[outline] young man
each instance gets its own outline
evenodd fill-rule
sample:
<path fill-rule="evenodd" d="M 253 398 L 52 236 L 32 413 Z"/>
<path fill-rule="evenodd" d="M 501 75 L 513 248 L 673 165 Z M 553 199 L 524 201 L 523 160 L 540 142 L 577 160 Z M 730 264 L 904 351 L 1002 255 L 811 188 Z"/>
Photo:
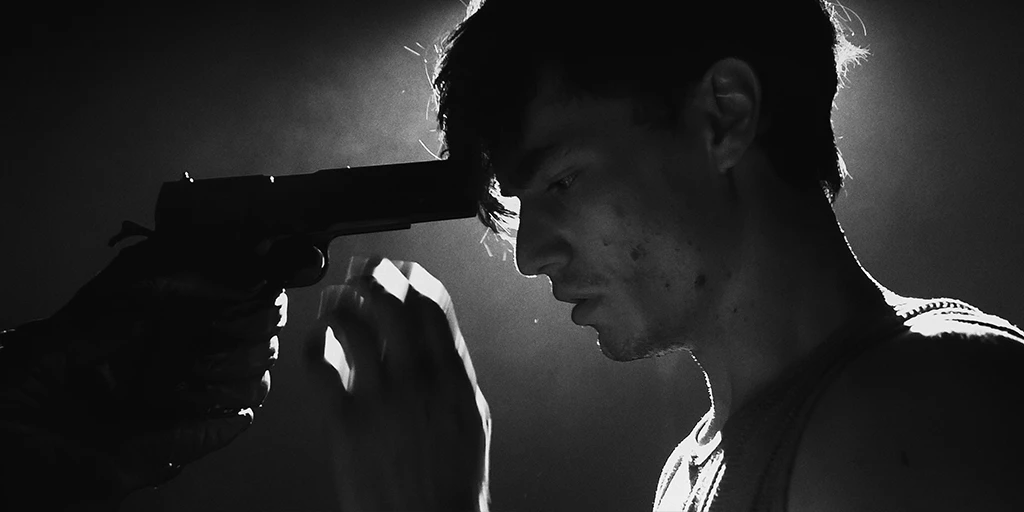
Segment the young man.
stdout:
<path fill-rule="evenodd" d="M 524 274 L 549 276 L 557 299 L 575 303 L 573 321 L 595 328 L 606 356 L 624 361 L 682 349 L 691 351 L 705 372 L 713 407 L 667 462 L 653 503 L 657 510 L 1019 510 L 1020 422 L 1013 410 L 1024 389 L 1015 367 L 1023 361 L 1020 330 L 955 300 L 926 301 L 895 296 L 869 277 L 853 257 L 830 208 L 843 177 L 829 120 L 843 55 L 859 55 L 837 38 L 829 7 L 816 2 L 649 3 L 641 11 L 579 1 L 490 0 L 456 31 L 438 73 L 439 113 L 449 157 L 476 168 L 484 221 L 497 229 L 504 223 L 497 193 L 520 198 L 516 261 Z M 267 391 L 285 304 L 272 289 L 226 290 L 165 263 L 151 244 L 130 249 L 52 319 L 4 334 L 0 354 L 5 500 L 33 498 L 38 508 L 92 499 L 107 507 L 135 488 L 168 480 L 184 464 L 225 445 L 245 428 Z M 339 483 L 348 508 L 412 510 L 486 509 L 486 440 L 490 425 L 467 359 L 457 358 L 455 325 L 422 300 L 398 301 L 366 275 L 352 281 L 325 304 L 324 314 L 355 368 L 350 399 L 338 404 L 350 464 Z M 42 481 L 65 492 L 38 494 L 32 485 Z M 188 386 L 175 387 L 184 367 Z M 438 351 L 415 354 L 425 345 Z"/>
<path fill-rule="evenodd" d="M 853 256 L 831 207 L 844 176 L 830 124 L 832 100 L 846 65 L 864 54 L 844 40 L 837 6 L 812 0 L 789 2 L 654 2 L 641 10 L 597 7 L 583 2 L 519 2 L 490 0 L 454 32 L 438 72 L 439 114 L 449 158 L 470 162 L 492 186 L 482 200 L 481 218 L 495 229 L 507 228 L 510 217 L 497 194 L 519 198 L 516 261 L 523 275 L 548 275 L 556 299 L 573 304 L 572 321 L 596 329 L 605 356 L 622 362 L 685 348 L 703 368 L 713 406 L 666 463 L 655 499 L 655 510 L 1020 510 L 1024 501 L 1013 489 L 1024 473 L 1021 417 L 1012 406 L 1024 400 L 1024 332 L 955 299 L 923 300 L 897 296 L 872 279 Z"/>

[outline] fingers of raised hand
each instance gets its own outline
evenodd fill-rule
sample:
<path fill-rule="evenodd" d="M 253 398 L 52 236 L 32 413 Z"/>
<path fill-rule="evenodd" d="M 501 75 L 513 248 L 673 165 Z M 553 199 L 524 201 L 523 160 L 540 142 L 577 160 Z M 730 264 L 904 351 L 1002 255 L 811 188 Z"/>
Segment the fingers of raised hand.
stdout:
<path fill-rule="evenodd" d="M 433 366 L 437 369 L 435 385 L 452 390 L 472 391 L 473 401 L 465 402 L 457 400 L 458 406 L 468 406 L 473 402 L 482 421 L 486 438 L 485 442 L 489 445 L 491 415 L 488 403 L 480 389 L 468 348 L 459 328 L 452 299 L 443 284 L 415 262 L 404 262 L 400 264 L 403 273 L 409 277 L 410 285 L 405 304 L 410 314 L 417 318 L 417 324 L 423 326 L 422 346 Z"/>
<path fill-rule="evenodd" d="M 401 327 L 395 325 L 402 307 L 400 302 L 370 278 L 349 279 L 346 284 L 325 289 L 322 296 L 320 317 L 326 323 L 324 359 L 342 375 L 346 389 L 351 392 L 361 389 L 375 389 L 379 386 L 383 364 L 383 356 L 389 344 L 393 347 L 403 341 L 398 339 Z"/>
<path fill-rule="evenodd" d="M 326 288 L 322 297 L 321 318 L 325 320 L 333 337 L 327 344 L 336 339 L 344 353 L 329 362 L 341 373 L 351 372 L 351 383 L 356 390 L 362 386 L 375 387 L 384 379 L 392 386 L 406 384 L 414 385 L 429 384 L 449 372 L 463 373 L 455 336 L 457 328 L 449 297 L 442 284 L 416 263 L 394 262 L 378 258 L 365 264 L 353 264 L 349 270 L 361 272 L 350 277 L 344 285 Z M 339 368 L 339 359 L 348 365 L 347 369 Z M 438 304 L 447 304 L 447 310 Z M 325 353 L 326 360 L 333 357 Z"/>
<path fill-rule="evenodd" d="M 416 319 L 416 323 L 421 326 L 424 334 L 422 342 L 423 348 L 429 355 L 433 364 L 438 368 L 442 369 L 445 375 L 460 374 L 463 369 L 475 386 L 476 379 L 466 344 L 459 327 L 452 299 L 443 284 L 415 262 L 401 262 L 402 272 L 409 277 L 410 287 L 405 303 L 408 310 Z"/>
<path fill-rule="evenodd" d="M 420 364 L 434 368 L 434 373 L 443 374 L 460 369 L 454 363 L 457 357 L 454 335 L 445 313 L 433 298 L 423 294 L 416 287 L 410 287 L 405 302 L 406 312 L 411 323 L 417 326 L 417 343 L 418 352 L 421 358 Z"/>
<path fill-rule="evenodd" d="M 411 287 L 406 300 L 406 305 L 411 315 L 417 319 L 417 324 L 423 326 L 421 343 L 426 357 L 434 371 L 433 386 L 446 391 L 440 395 L 449 397 L 457 407 L 470 407 L 475 404 L 480 417 L 483 418 L 485 429 L 489 432 L 490 413 L 488 404 L 479 388 L 473 365 L 464 339 L 458 327 L 450 299 L 439 301 L 448 305 L 444 308 L 438 304 L 439 300 L 420 293 L 417 287 Z M 472 393 L 472 398 L 468 395 L 459 397 L 459 393 Z M 447 298 L 446 291 L 443 298 Z"/>

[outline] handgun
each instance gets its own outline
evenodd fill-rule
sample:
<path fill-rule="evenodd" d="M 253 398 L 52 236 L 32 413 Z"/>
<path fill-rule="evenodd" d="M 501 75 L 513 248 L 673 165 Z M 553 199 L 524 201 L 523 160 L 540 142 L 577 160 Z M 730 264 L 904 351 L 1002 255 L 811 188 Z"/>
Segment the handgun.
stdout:
<path fill-rule="evenodd" d="M 178 256 L 196 261 L 208 260 L 220 248 L 233 248 L 222 255 L 248 251 L 257 256 L 250 261 L 212 261 L 208 266 L 219 274 L 251 275 L 256 271 L 265 279 L 286 288 L 309 286 L 323 278 L 329 266 L 329 243 L 339 236 L 410 228 L 416 223 L 474 217 L 479 209 L 465 167 L 449 160 L 430 161 L 320 170 L 312 173 L 275 176 L 259 175 L 198 179 L 186 172 L 180 180 L 163 184 L 157 200 L 154 231 L 140 234 L 138 225 L 126 221 L 120 234 L 110 241 L 112 245 L 125 236 L 141 234 L 161 239 L 176 250 Z"/>

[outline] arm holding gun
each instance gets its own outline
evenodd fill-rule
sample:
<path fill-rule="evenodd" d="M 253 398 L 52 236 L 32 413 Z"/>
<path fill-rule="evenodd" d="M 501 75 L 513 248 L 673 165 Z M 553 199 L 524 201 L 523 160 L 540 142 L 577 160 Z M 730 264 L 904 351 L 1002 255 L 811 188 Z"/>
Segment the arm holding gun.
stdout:
<path fill-rule="evenodd" d="M 249 426 L 270 389 L 270 370 L 278 356 L 278 334 L 288 317 L 285 288 L 314 285 L 326 274 L 330 240 L 342 235 L 405 228 L 412 223 L 474 216 L 477 203 L 466 191 L 465 179 L 448 160 L 279 176 L 254 176 L 197 180 L 187 177 L 164 185 L 158 200 L 155 232 L 130 223 L 110 244 L 140 233 L 149 238 L 126 248 L 53 316 L 1 332 L 0 346 L 0 509 L 114 510 L 131 491 L 169 481 L 187 464 L 228 444 Z M 332 314 L 351 330 L 344 350 L 357 351 L 382 342 L 400 350 L 428 340 L 461 338 L 454 323 L 422 320 L 445 318 L 437 302 L 413 298 L 405 309 L 384 305 L 366 310 L 366 300 L 336 302 Z M 360 506 L 410 506 L 437 510 L 487 491 L 478 462 L 467 472 L 453 478 L 474 481 L 448 488 L 444 497 L 422 491 L 429 476 L 414 476 L 410 481 L 376 481 L 376 485 L 419 485 L 411 499 L 374 503 L 363 498 Z M 373 297 L 382 304 L 381 287 L 372 276 L 360 275 L 346 283 L 346 296 Z M 409 433 L 398 428 L 389 439 L 376 432 L 363 432 L 364 459 L 405 440 L 393 438 Z M 453 396 L 464 402 L 479 393 L 468 356 Z M 382 412 L 382 407 L 338 409 L 339 420 L 347 424 L 381 422 L 365 416 Z M 479 423 L 480 436 L 471 435 L 463 458 L 483 460 L 485 450 L 476 440 L 489 438 L 489 416 Z M 346 489 L 374 487 L 364 472 L 351 471 Z M 404 326 L 401 337 L 378 329 L 381 318 Z M 406 402 L 393 419 L 398 422 L 415 405 Z M 346 391 L 356 402 L 367 404 L 364 396 Z M 452 447 L 468 443 L 452 438 Z"/>

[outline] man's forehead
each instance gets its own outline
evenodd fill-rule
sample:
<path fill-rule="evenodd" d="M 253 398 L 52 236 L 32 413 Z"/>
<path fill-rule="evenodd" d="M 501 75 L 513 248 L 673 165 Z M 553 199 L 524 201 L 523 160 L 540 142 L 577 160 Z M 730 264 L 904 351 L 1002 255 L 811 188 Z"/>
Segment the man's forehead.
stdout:
<path fill-rule="evenodd" d="M 557 136 L 566 132 L 571 136 L 573 116 L 567 109 L 567 103 L 558 75 L 549 68 L 540 72 L 535 94 L 525 106 L 519 123 L 517 133 L 506 138 L 508 143 L 496 149 L 493 161 L 495 175 L 501 188 L 502 195 L 511 196 L 525 188 L 536 173 L 540 165 L 561 151 L 563 146 Z"/>
<path fill-rule="evenodd" d="M 536 175 L 544 166 L 546 162 L 562 157 L 570 151 L 570 146 L 560 141 L 545 144 L 521 152 L 517 155 L 498 161 L 495 166 L 495 174 L 504 196 L 512 196 L 528 187 L 530 183 Z"/>
<path fill-rule="evenodd" d="M 552 95 L 539 95 L 528 106 L 523 115 L 520 131 L 517 137 L 509 138 L 510 143 L 501 148 L 493 154 L 493 170 L 504 195 L 515 195 L 510 193 L 522 190 L 543 166 L 546 162 L 560 158 L 571 152 L 574 148 L 587 146 L 591 139 L 605 137 L 632 124 L 632 105 L 629 100 L 591 97 L 570 98 Z"/>

